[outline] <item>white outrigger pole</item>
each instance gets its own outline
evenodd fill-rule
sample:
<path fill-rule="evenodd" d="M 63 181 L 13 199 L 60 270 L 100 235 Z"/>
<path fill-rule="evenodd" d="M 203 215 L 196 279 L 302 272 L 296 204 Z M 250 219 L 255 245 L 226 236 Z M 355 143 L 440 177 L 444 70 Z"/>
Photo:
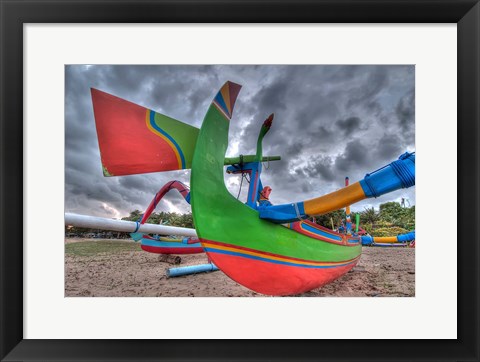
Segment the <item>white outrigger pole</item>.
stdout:
<path fill-rule="evenodd" d="M 138 222 L 119 220 L 83 215 L 69 213 L 65 213 L 65 225 L 70 225 L 78 227 L 125 232 L 136 232 L 148 234 L 171 235 L 194 237 L 198 237 L 195 229 L 186 228 L 152 224 L 141 224 Z"/>
<path fill-rule="evenodd" d="M 186 228 L 152 224 L 141 224 L 138 222 L 110 219 L 106 218 L 83 215 L 69 213 L 65 213 L 65 225 L 69 225 L 78 227 L 125 232 L 135 232 L 148 234 L 173 235 L 191 237 L 198 237 L 195 229 Z M 167 270 L 167 277 L 174 277 L 205 272 L 210 272 L 219 270 L 213 263 L 209 262 L 209 263 L 184 267 L 171 268 Z"/>

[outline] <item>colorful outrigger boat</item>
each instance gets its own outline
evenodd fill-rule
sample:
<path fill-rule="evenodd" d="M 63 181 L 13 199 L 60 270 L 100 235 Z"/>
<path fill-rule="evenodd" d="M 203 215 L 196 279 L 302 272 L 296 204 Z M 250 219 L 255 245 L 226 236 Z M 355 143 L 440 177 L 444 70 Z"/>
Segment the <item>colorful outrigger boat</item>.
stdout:
<path fill-rule="evenodd" d="M 202 246 L 197 238 L 173 238 L 154 236 L 146 235 L 142 235 L 141 240 L 141 249 L 148 252 L 152 253 L 161 254 L 194 254 L 203 253 L 204 251 Z M 139 240 L 134 238 L 137 242 Z"/>
<path fill-rule="evenodd" d="M 212 262 L 227 275 L 240 284 L 257 292 L 269 295 L 294 295 L 320 287 L 334 280 L 352 269 L 360 259 L 362 244 L 359 236 L 338 233 L 306 220 L 310 216 L 321 215 L 344 207 L 369 197 L 376 197 L 401 188 L 412 187 L 415 183 L 415 153 L 404 153 L 399 159 L 372 173 L 366 175 L 364 179 L 332 193 L 314 199 L 281 205 L 271 205 L 261 181 L 262 161 L 269 159 L 262 156 L 262 141 L 272 125 L 273 114 L 263 124 L 258 138 L 256 154 L 226 159 L 229 127 L 237 97 L 242 86 L 228 81 L 216 95 L 207 112 L 200 130 L 121 99 L 92 89 L 93 101 L 104 174 L 108 176 L 191 168 L 190 197 L 194 222 L 200 244 Z M 246 203 L 241 202 L 228 191 L 224 183 L 224 165 L 229 173 L 249 173 L 251 181 Z M 141 134 L 144 142 L 137 140 L 133 156 L 126 134 Z M 123 127 L 121 137 L 117 138 L 118 131 L 112 127 L 112 118 Z M 122 112 L 118 113 L 114 103 L 120 104 Z M 150 154 L 147 160 L 140 158 L 145 153 Z M 129 132 L 138 128 L 142 129 L 141 133 Z M 128 154 L 128 159 L 122 159 L 122 154 Z M 184 126 L 175 127 L 177 123 Z"/>
<path fill-rule="evenodd" d="M 140 241 L 142 250 L 152 253 L 163 254 L 195 254 L 204 252 L 203 248 L 199 241 L 196 237 L 177 238 L 163 237 L 156 235 L 151 236 L 147 234 L 136 232 L 130 233 L 130 235 L 134 241 Z M 188 187 L 180 181 L 174 180 L 164 185 L 155 195 L 145 212 L 142 216 L 137 224 L 137 229 L 143 224 L 145 224 L 157 206 L 165 195 L 171 190 L 177 190 L 187 203 L 190 203 L 190 193 Z"/>

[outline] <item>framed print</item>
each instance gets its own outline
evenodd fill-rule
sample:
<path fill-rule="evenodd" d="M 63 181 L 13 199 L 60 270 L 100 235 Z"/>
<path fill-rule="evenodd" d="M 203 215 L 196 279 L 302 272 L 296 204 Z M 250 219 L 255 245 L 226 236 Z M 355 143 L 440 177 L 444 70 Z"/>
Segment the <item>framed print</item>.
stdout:
<path fill-rule="evenodd" d="M 425 2 L 293 2 L 269 1 L 244 4 L 235 2 L 68 2 L 2 2 L 1 192 L 1 360 L 211 360 L 437 360 L 478 360 L 478 201 L 479 41 L 480 7 L 477 1 L 433 1 Z M 65 259 L 62 242 L 64 212 L 95 208 L 87 199 L 100 192 L 111 200 L 102 207 L 117 216 L 138 204 L 119 201 L 128 189 L 141 184 L 133 177 L 114 195 L 97 180 L 88 177 L 92 169 L 101 170 L 97 142 L 101 150 L 103 175 L 128 173 L 138 157 L 113 151 L 95 136 L 94 116 L 99 137 L 111 127 L 100 125 L 106 101 L 116 101 L 126 113 L 152 107 L 146 133 L 165 138 L 176 167 L 182 169 L 194 162 L 180 139 L 160 132 L 156 127 L 166 121 L 161 111 L 183 122 L 205 108 L 201 87 L 180 78 L 203 79 L 215 85 L 228 76 L 243 80 L 258 92 L 247 91 L 237 105 L 245 120 L 258 97 L 267 94 L 266 79 L 284 82 L 262 100 L 273 109 L 288 109 L 289 102 L 313 107 L 317 114 L 335 118 L 340 126 L 323 130 L 339 134 L 315 140 L 317 149 L 333 148 L 356 132 L 384 157 L 397 149 L 391 145 L 392 119 L 398 120 L 404 146 L 418 148 L 417 210 L 419 243 L 411 260 L 414 283 L 401 299 L 397 290 L 390 298 L 337 298 L 227 298 L 222 294 L 212 294 L 213 298 L 191 298 L 190 291 L 173 293 L 171 299 L 143 292 L 141 279 L 137 289 L 116 291 L 111 280 L 97 288 L 77 284 L 71 261 L 85 273 L 98 273 L 82 256 L 85 249 L 66 248 L 76 256 Z M 206 252 L 231 279 L 262 295 L 297 295 L 313 289 L 295 281 L 257 283 L 261 277 L 240 275 L 215 253 L 227 255 L 233 247 L 212 243 Z M 301 85 L 326 97 L 340 74 L 346 86 L 337 93 L 350 104 L 367 99 L 371 88 L 382 90 L 382 79 L 390 78 L 395 95 L 385 92 L 367 105 L 382 121 L 369 133 L 359 120 L 370 117 L 357 108 L 354 117 L 341 110 L 335 99 L 322 103 L 320 98 L 308 98 Z M 229 120 L 238 90 L 235 83 L 226 83 L 229 88 L 220 92 L 212 107 Z M 171 86 L 161 94 L 154 81 L 165 73 L 189 99 L 182 114 L 169 113 L 181 103 Z M 316 120 L 316 115 L 292 107 L 277 117 L 292 119 L 307 140 L 309 119 Z M 373 159 L 375 153 L 350 142 L 351 152 L 337 159 L 345 165 L 361 165 L 360 153 Z M 273 247 L 260 255 L 240 243 L 234 251 L 286 263 L 293 262 Z M 139 81 L 167 103 L 143 102 L 148 96 L 135 90 Z M 330 161 L 322 158 L 315 168 L 324 180 L 332 179 Z M 275 144 L 289 146 L 294 133 L 280 123 L 285 138 L 275 138 Z M 124 280 L 138 279 L 127 267 L 146 260 L 127 259 Z M 292 218 L 270 213 L 268 217 L 285 224 Z M 403 174 L 402 185 L 411 183 L 408 170 L 397 164 Z M 312 172 L 300 159 L 296 175 Z M 291 206 L 296 220 L 302 218 L 302 208 Z M 132 218 L 136 232 L 142 230 L 137 214 Z M 194 194 L 194 207 L 201 205 L 203 194 Z M 415 127 L 400 123 L 408 118 L 418 120 Z M 72 164 L 79 173 L 76 178 L 66 171 Z M 83 157 L 95 149 L 95 162 Z M 87 132 L 88 143 L 80 142 L 82 132 Z M 203 189 L 218 189 L 208 180 Z M 386 279 L 381 294 L 387 292 L 390 282 Z M 376 187 L 364 186 L 376 197 Z M 113 268 L 104 263 L 105 270 L 113 275 Z M 272 195 L 284 185 L 274 184 Z M 142 241 L 157 248 L 157 241 Z M 123 113 L 112 117 L 121 123 Z M 309 184 L 301 184 L 302 191 L 308 191 Z M 251 132 L 239 125 L 238 132 Z M 58 190 L 69 184 L 64 194 Z"/>

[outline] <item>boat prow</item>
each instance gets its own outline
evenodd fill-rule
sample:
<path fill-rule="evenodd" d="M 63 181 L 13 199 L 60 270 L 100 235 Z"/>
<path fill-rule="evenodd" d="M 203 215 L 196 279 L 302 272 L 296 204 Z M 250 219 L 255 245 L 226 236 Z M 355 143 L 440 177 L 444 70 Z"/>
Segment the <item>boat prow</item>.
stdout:
<path fill-rule="evenodd" d="M 191 188 L 191 202 L 195 226 L 201 243 L 210 258 L 224 273 L 243 286 L 260 293 L 270 295 L 292 295 L 302 293 L 324 285 L 339 277 L 355 266 L 361 255 L 361 244 L 358 238 L 353 242 L 338 243 L 337 236 L 312 237 L 292 229 L 259 218 L 259 212 L 235 199 L 227 190 L 224 183 L 224 158 L 228 143 L 228 135 L 229 125 L 240 86 L 228 81 L 217 94 L 207 112 L 198 136 L 192 161 Z"/>

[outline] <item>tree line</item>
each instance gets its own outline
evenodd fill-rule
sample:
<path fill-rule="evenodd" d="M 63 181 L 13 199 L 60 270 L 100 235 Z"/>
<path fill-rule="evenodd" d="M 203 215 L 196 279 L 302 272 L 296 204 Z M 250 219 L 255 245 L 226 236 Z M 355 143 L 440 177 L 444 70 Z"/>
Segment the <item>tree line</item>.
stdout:
<path fill-rule="evenodd" d="M 153 212 L 147 220 L 146 223 L 157 224 L 189 228 L 194 228 L 192 213 L 182 214 L 174 212 Z M 110 239 L 108 238 L 125 239 L 130 238 L 130 234 L 126 232 L 107 231 L 99 229 L 94 229 L 65 226 L 65 233 L 66 237 L 77 237 Z M 144 214 L 138 210 L 134 210 L 126 217 L 124 217 L 120 220 L 133 221 L 139 221 Z"/>
<path fill-rule="evenodd" d="M 360 212 L 360 221 L 359 226 L 372 236 L 393 236 L 415 230 L 415 205 L 406 207 L 397 202 L 388 202 L 380 205 L 378 211 L 374 207 L 366 208 Z M 336 229 L 345 222 L 346 214 L 344 209 L 315 217 L 315 222 L 323 226 L 331 229 L 332 225 Z M 354 229 L 357 212 L 351 212 L 351 221 Z"/>
<path fill-rule="evenodd" d="M 415 206 L 405 207 L 397 202 L 388 202 L 380 205 L 378 210 L 372 207 L 366 208 L 360 212 L 360 227 L 373 236 L 395 236 L 415 229 Z M 148 223 L 189 228 L 194 228 L 193 218 L 191 213 L 181 214 L 174 212 L 165 212 L 153 212 L 146 222 Z M 129 233 L 117 232 L 106 232 L 102 230 L 71 227 L 66 227 L 65 231 L 66 235 L 72 237 L 76 236 L 83 237 L 114 238 L 129 238 Z M 331 229 L 338 229 L 341 225 L 345 223 L 346 216 L 344 208 L 330 213 L 315 217 L 314 221 L 318 224 Z M 134 221 L 139 221 L 142 216 L 142 212 L 138 210 L 134 210 L 126 217 L 121 220 Z M 356 212 L 351 212 L 351 218 L 352 224 L 354 229 Z"/>

